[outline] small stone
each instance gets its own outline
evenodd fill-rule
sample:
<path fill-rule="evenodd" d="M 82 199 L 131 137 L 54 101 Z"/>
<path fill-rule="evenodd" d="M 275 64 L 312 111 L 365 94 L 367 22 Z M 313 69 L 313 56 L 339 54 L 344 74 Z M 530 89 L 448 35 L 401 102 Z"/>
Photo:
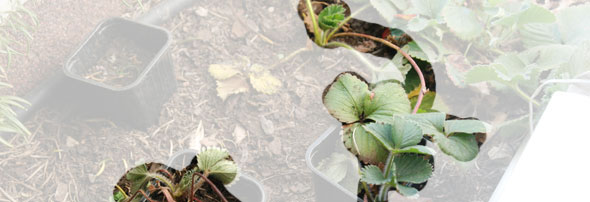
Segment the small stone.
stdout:
<path fill-rule="evenodd" d="M 274 133 L 275 129 L 273 122 L 267 119 L 263 116 L 261 116 L 260 119 L 261 126 L 265 134 L 270 135 L 272 135 Z"/>
<path fill-rule="evenodd" d="M 239 38 L 243 37 L 249 32 L 247 28 L 243 26 L 240 22 L 237 21 L 233 23 L 231 31 L 234 38 Z"/>
<path fill-rule="evenodd" d="M 208 11 L 207 9 L 202 7 L 198 7 L 195 12 L 198 16 L 203 17 L 209 16 L 208 15 Z"/>
<path fill-rule="evenodd" d="M 240 125 L 236 125 L 236 126 L 233 133 L 235 143 L 239 145 L 242 141 L 245 137 L 246 139 L 247 134 L 246 130 L 242 127 Z"/>
<path fill-rule="evenodd" d="M 69 147 L 73 147 L 78 145 L 79 143 L 79 142 L 70 136 L 69 135 L 66 139 L 66 146 Z"/>
<path fill-rule="evenodd" d="M 57 188 L 56 188 L 54 197 L 55 201 L 65 201 L 67 196 L 68 190 L 68 185 L 64 183 L 58 182 L 57 184 Z"/>
<path fill-rule="evenodd" d="M 269 147 L 270 152 L 276 155 L 281 155 L 282 151 L 282 144 L 279 138 L 275 138 L 272 142 L 269 143 Z"/>
<path fill-rule="evenodd" d="M 96 180 L 96 175 L 92 174 L 88 174 L 88 178 L 90 183 L 94 183 Z"/>
<path fill-rule="evenodd" d="M 274 13 L 275 8 L 273 7 L 269 7 L 268 10 L 268 12 L 272 13 L 273 11 Z"/>

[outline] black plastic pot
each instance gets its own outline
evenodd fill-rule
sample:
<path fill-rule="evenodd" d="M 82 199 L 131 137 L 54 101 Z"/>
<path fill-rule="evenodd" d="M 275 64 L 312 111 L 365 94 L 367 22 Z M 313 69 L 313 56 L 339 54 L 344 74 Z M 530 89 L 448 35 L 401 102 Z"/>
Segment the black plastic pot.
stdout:
<path fill-rule="evenodd" d="M 359 198 L 353 193 L 347 190 L 340 185 L 329 180 L 329 178 L 320 172 L 315 166 L 322 160 L 328 158 L 331 154 L 335 152 L 335 146 L 342 145 L 342 138 L 340 133 L 341 125 L 335 125 L 326 130 L 307 150 L 305 156 L 307 165 L 313 174 L 313 179 L 316 201 L 327 202 L 345 202 L 358 201 L 362 202 L 363 200 Z"/>
<path fill-rule="evenodd" d="M 343 145 L 340 125 L 334 125 L 326 130 L 306 151 L 306 164 L 313 174 L 313 179 L 316 201 L 324 201 L 345 202 L 358 201 L 362 202 L 363 200 L 354 193 L 351 192 L 339 184 L 332 181 L 317 169 L 315 165 L 318 165 L 322 160 L 327 158 L 332 154 L 336 152 L 336 148 Z M 427 182 L 413 185 L 412 186 L 420 191 L 424 188 Z M 430 162 L 434 167 L 434 159 L 431 157 Z M 424 140 L 419 145 L 426 145 L 426 140 Z"/>
<path fill-rule="evenodd" d="M 266 197 L 262 185 L 253 178 L 249 176 L 245 175 L 240 175 L 238 180 L 233 184 L 227 188 L 233 195 L 243 202 L 266 202 Z M 178 170 L 179 170 L 189 165 L 191 161 L 195 156 L 199 152 L 191 149 L 187 149 L 179 152 L 173 155 L 168 161 L 167 165 Z"/>
<path fill-rule="evenodd" d="M 145 128 L 158 122 L 162 106 L 176 90 L 176 81 L 168 50 L 171 40 L 169 32 L 161 28 L 120 18 L 111 18 L 101 23 L 75 53 L 69 58 L 64 67 L 64 74 L 70 79 L 71 85 L 68 85 L 67 90 L 75 95 L 76 103 L 84 103 L 82 111 L 87 115 L 103 117 L 107 117 L 116 122 L 126 123 L 137 128 Z M 124 46 L 129 46 L 129 49 L 138 49 L 142 50 L 140 59 L 142 64 L 147 64 L 140 70 L 140 74 L 129 84 L 122 86 L 115 86 L 84 78 L 81 73 L 96 65 L 101 56 L 105 54 L 108 48 L 113 45 L 115 39 L 125 42 Z"/>
<path fill-rule="evenodd" d="M 83 98 L 95 89 L 106 88 L 95 91 L 104 95 L 114 95 L 121 98 L 121 88 L 117 93 L 107 87 L 94 84 L 86 81 L 78 82 L 79 80 L 63 74 L 68 71 L 66 66 L 65 70 L 56 72 L 23 96 L 31 105 L 25 110 L 18 108 L 13 108 L 19 121 L 25 122 L 31 118 L 39 109 L 47 107 L 56 108 L 66 108 L 67 111 L 73 111 L 76 106 L 80 107 L 84 107 L 81 111 L 87 110 L 96 112 L 102 104 L 98 102 L 109 99 L 99 95 Z M 128 22 L 129 24 L 145 28 L 147 28 L 161 33 L 162 29 L 149 25 L 160 25 L 180 12 L 197 2 L 199 0 L 166 0 L 150 10 L 149 12 L 137 18 L 138 23 Z M 154 119 L 152 116 L 151 118 L 136 120 L 130 120 L 134 124 L 136 128 L 141 128 Z M 169 61 L 169 56 L 164 50 L 157 60 L 160 61 Z M 167 98 L 167 94 L 157 95 L 155 103 L 159 103 L 163 99 Z M 149 93 L 149 91 L 144 91 L 136 90 L 134 95 L 145 97 L 142 93 Z M 91 89 L 73 88 L 80 83 L 85 83 L 80 86 L 89 86 Z M 6 139 L 13 134 L 7 133 L 0 133 L 1 138 Z M 83 100 L 91 100 L 99 105 L 81 103 Z M 102 23 L 99 27 L 110 21 L 129 21 L 120 19 L 111 19 Z M 135 31 L 135 37 L 141 37 L 144 33 Z M 137 80 L 149 80 L 147 72 L 143 78 Z M 147 114 L 154 114 L 157 109 L 152 109 Z M 168 43 L 170 39 L 169 34 L 166 34 Z M 162 46 L 166 50 L 168 44 Z M 170 64 L 170 73 L 172 70 L 172 65 Z M 77 52 L 81 51 L 84 48 L 80 48 Z M 98 100 L 92 100 L 92 98 L 98 98 Z M 128 118 L 120 117 L 124 120 Z M 115 101 L 106 101 L 110 103 Z M 105 114 L 105 111 L 99 113 Z M 163 82 L 156 81 L 160 84 Z M 158 84 L 151 84 L 154 86 Z"/>

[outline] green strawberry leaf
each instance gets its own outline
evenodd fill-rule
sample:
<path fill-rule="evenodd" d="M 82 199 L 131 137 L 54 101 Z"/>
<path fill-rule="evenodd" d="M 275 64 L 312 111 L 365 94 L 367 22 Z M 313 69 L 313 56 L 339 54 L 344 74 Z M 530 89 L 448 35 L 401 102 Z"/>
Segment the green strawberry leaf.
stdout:
<path fill-rule="evenodd" d="M 126 175 L 126 179 L 130 181 L 132 185 L 130 192 L 130 193 L 134 193 L 141 189 L 143 185 L 143 183 L 149 179 L 149 174 L 147 168 L 147 164 L 143 164 L 136 167 L 129 171 Z"/>
<path fill-rule="evenodd" d="M 115 194 L 114 194 L 112 199 L 117 202 L 121 202 L 125 200 L 126 198 L 124 194 L 125 193 L 121 193 L 123 192 L 117 190 Z"/>
<path fill-rule="evenodd" d="M 484 28 L 482 24 L 477 17 L 477 15 L 470 9 L 465 7 L 459 6 L 446 6 L 443 11 L 443 16 L 449 29 L 458 37 L 464 40 L 470 40 L 478 37 L 484 32 Z"/>
<path fill-rule="evenodd" d="M 432 175 L 432 170 L 433 172 L 432 166 L 429 161 L 424 159 L 424 157 L 417 155 L 401 155 L 395 157 L 394 161 L 395 167 L 395 172 L 396 178 L 398 182 L 402 182 L 417 183 L 415 184 L 426 182 Z"/>
<path fill-rule="evenodd" d="M 390 182 L 390 179 L 386 178 L 378 167 L 374 165 L 368 165 L 361 169 L 361 181 L 371 184 L 376 185 L 381 185 Z"/>
<path fill-rule="evenodd" d="M 349 126 L 345 126 L 343 136 L 345 147 L 354 154 L 357 155 L 358 159 L 366 163 L 373 164 L 377 164 L 385 161 L 388 155 L 388 150 L 384 147 L 382 143 L 372 135 L 367 132 L 362 126 L 362 124 L 357 123 Z"/>
<path fill-rule="evenodd" d="M 480 121 L 476 120 L 449 120 L 444 123 L 444 130 L 446 134 L 463 133 L 473 134 L 474 133 L 486 133 L 486 128 L 484 124 Z"/>
<path fill-rule="evenodd" d="M 451 156 L 457 160 L 465 162 L 475 159 L 479 151 L 478 145 L 474 135 L 465 133 L 457 133 L 447 137 L 447 136 L 440 134 L 434 136 L 434 140 L 442 151 L 446 154 Z"/>
<path fill-rule="evenodd" d="M 324 159 L 317 165 L 317 169 L 322 173 L 326 175 L 332 182 L 340 183 L 346 179 L 347 173 L 351 172 L 358 172 L 358 160 L 354 157 L 347 153 L 334 153 L 325 159 Z"/>
<path fill-rule="evenodd" d="M 574 6 L 562 9 L 556 14 L 557 22 L 560 32 L 562 40 L 567 44 L 577 45 L 584 41 L 590 40 L 590 26 L 585 26 L 584 22 L 587 22 L 590 18 L 590 4 L 582 4 L 584 5 Z"/>
<path fill-rule="evenodd" d="M 363 126 L 366 131 L 380 141 L 387 150 L 392 151 L 396 148 L 395 147 L 393 143 L 392 134 L 392 127 L 390 124 L 376 123 L 371 123 Z"/>
<path fill-rule="evenodd" d="M 494 22 L 494 24 L 499 25 L 503 25 L 509 27 L 516 25 L 520 27 L 526 24 L 533 23 L 550 23 L 555 22 L 556 18 L 554 14 L 550 11 L 536 4 L 527 4 L 525 8 L 521 11 L 511 15 L 502 18 Z"/>
<path fill-rule="evenodd" d="M 424 94 L 423 100 L 419 108 L 420 110 L 425 111 L 431 111 L 434 105 L 434 102 L 436 97 L 436 93 L 432 91 L 428 91 L 428 92 Z M 414 97 L 410 98 L 412 108 L 413 107 L 416 105 L 418 99 L 418 95 Z"/>
<path fill-rule="evenodd" d="M 345 13 L 346 9 L 341 5 L 337 5 L 333 4 L 323 9 L 318 16 L 320 28 L 324 30 L 328 30 L 337 28 L 340 23 L 345 19 Z"/>
<path fill-rule="evenodd" d="M 422 132 L 419 126 L 412 122 L 404 120 L 400 117 L 394 117 L 390 124 L 386 124 L 372 123 L 364 126 L 365 130 L 372 135 L 384 145 L 388 150 L 393 151 L 393 150 L 417 145 L 422 139 Z"/>
<path fill-rule="evenodd" d="M 397 192 L 403 196 L 408 197 L 415 198 L 418 194 L 418 190 L 412 187 L 402 185 L 398 184 L 396 187 Z"/>
<path fill-rule="evenodd" d="M 347 72 L 339 75 L 336 79 L 326 90 L 323 98 L 323 102 L 329 113 L 339 121 L 345 123 L 352 123 L 360 120 L 363 113 L 363 103 L 366 98 L 371 96 L 368 88 L 368 84 L 358 75 Z"/>
<path fill-rule="evenodd" d="M 429 155 L 432 156 L 436 154 L 436 151 L 431 148 L 425 146 L 419 145 L 415 145 L 417 146 L 411 146 L 396 150 L 395 151 L 396 154 L 409 153 L 425 155 Z"/>
<path fill-rule="evenodd" d="M 411 110 L 410 106 L 410 102 L 405 93 L 405 91 L 401 85 L 396 83 L 390 82 L 385 83 L 380 83 L 373 89 L 372 93 L 374 94 L 372 98 L 370 96 L 365 98 L 364 105 L 364 111 L 367 119 L 373 120 L 377 122 L 388 122 L 394 114 L 409 114 Z"/>
<path fill-rule="evenodd" d="M 447 3 L 447 0 L 413 0 L 412 3 L 417 14 L 423 15 L 432 18 L 430 19 L 435 19 L 439 18 L 443 9 Z"/>
<path fill-rule="evenodd" d="M 397 10 L 394 4 L 391 0 L 370 0 L 371 5 L 375 8 L 380 15 L 388 22 L 394 21 L 393 20 L 396 13 L 397 15 Z"/>
<path fill-rule="evenodd" d="M 561 43 L 560 34 L 556 23 L 532 23 L 523 25 L 519 30 L 519 33 L 524 45 L 528 48 L 544 45 L 559 44 Z"/>
<path fill-rule="evenodd" d="M 326 88 L 323 100 L 324 104 L 330 114 L 342 123 L 349 124 L 368 119 L 378 122 L 384 122 L 389 121 L 394 114 L 408 114 L 410 111 L 410 102 L 406 95 L 404 90 L 401 85 L 394 82 L 384 82 L 378 83 L 374 89 L 370 91 L 368 83 L 360 76 L 351 72 L 346 72 L 339 75 L 333 83 Z"/>
<path fill-rule="evenodd" d="M 422 129 L 424 135 L 432 135 L 443 134 L 444 124 L 446 118 L 446 114 L 444 113 L 437 112 L 433 112 L 431 113 L 424 113 L 418 114 L 406 115 L 405 118 L 414 122 Z"/>
<path fill-rule="evenodd" d="M 197 164 L 199 171 L 205 172 L 209 172 L 211 177 L 218 180 L 224 184 L 229 184 L 235 180 L 238 174 L 238 168 L 236 164 L 230 158 L 229 154 L 226 150 L 217 148 L 209 148 L 202 151 L 197 154 L 198 163 Z"/>

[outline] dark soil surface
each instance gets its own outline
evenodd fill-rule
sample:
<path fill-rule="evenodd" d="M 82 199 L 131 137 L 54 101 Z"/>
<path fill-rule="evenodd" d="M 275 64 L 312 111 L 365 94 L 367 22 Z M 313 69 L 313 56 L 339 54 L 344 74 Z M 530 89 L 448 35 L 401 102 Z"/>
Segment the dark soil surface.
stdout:
<path fill-rule="evenodd" d="M 28 45 L 16 46 L 14 47 L 25 55 L 18 55 L 13 58 L 13 64 L 7 68 L 7 82 L 15 86 L 11 94 L 23 95 L 36 85 L 40 81 L 45 79 L 52 75 L 56 71 L 60 70 L 66 60 L 98 23 L 110 17 L 120 16 L 126 11 L 136 10 L 133 8 L 126 7 L 121 0 L 88 1 L 68 0 L 60 1 L 44 0 L 28 1 L 25 6 L 36 14 L 39 21 L 39 25 L 33 33 L 34 40 L 29 41 Z M 5 65 L 7 58 L 3 55 L 0 59 L 0 64 Z M 20 42 L 27 42 L 23 38 Z"/>

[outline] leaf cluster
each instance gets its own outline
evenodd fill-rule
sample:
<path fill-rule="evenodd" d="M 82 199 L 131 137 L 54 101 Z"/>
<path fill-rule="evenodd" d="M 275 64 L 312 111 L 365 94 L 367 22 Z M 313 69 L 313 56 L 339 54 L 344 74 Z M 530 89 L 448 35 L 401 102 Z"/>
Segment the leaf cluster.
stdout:
<path fill-rule="evenodd" d="M 536 102 L 527 96 L 546 79 L 565 79 L 572 78 L 590 70 L 587 66 L 589 53 L 590 33 L 583 22 L 590 20 L 590 4 L 563 7 L 556 11 L 532 2 L 519 2 L 502 0 L 477 2 L 426 0 L 370 0 L 371 4 L 391 26 L 399 28 L 412 34 L 412 36 L 420 39 L 421 54 L 432 63 L 443 64 L 447 70 L 447 75 L 458 87 L 465 87 L 477 84 L 477 87 L 489 87 L 503 91 L 512 91 L 527 101 Z M 395 65 L 404 65 L 399 62 Z"/>
<path fill-rule="evenodd" d="M 141 201 L 140 192 L 146 193 L 146 197 L 154 197 L 163 195 L 169 200 L 180 201 L 183 199 L 192 201 L 192 197 L 194 197 L 194 193 L 190 193 L 191 190 L 196 191 L 206 180 L 199 177 L 195 177 L 196 172 L 200 173 L 207 178 L 215 180 L 225 185 L 231 184 L 238 176 L 238 167 L 233 161 L 226 150 L 215 148 L 208 148 L 196 155 L 197 165 L 191 168 L 190 166 L 179 172 L 160 164 L 142 164 L 130 170 L 124 177 L 124 181 L 129 183 L 128 191 L 123 190 L 118 185 L 114 191 L 112 199 L 116 202 L 125 202 L 129 201 L 136 202 Z M 194 182 L 193 179 L 199 179 Z"/>
<path fill-rule="evenodd" d="M 362 161 L 367 164 L 362 170 L 362 180 L 367 183 L 377 185 L 386 185 L 394 188 L 403 195 L 408 196 L 416 195 L 418 191 L 410 185 L 426 182 L 432 173 L 432 167 L 428 160 L 432 156 L 436 151 L 420 143 L 424 140 L 428 140 L 434 143 L 446 154 L 460 161 L 469 161 L 474 159 L 480 151 L 475 137 L 475 133 L 486 133 L 486 128 L 482 122 L 475 120 L 446 120 L 446 114 L 437 112 L 410 114 L 411 103 L 403 87 L 395 82 L 381 82 L 374 84 L 370 84 L 357 74 L 350 72 L 346 72 L 339 75 L 332 84 L 327 87 L 324 93 L 323 102 L 329 113 L 343 124 L 344 145 Z M 383 171 L 380 166 L 386 165 Z"/>

